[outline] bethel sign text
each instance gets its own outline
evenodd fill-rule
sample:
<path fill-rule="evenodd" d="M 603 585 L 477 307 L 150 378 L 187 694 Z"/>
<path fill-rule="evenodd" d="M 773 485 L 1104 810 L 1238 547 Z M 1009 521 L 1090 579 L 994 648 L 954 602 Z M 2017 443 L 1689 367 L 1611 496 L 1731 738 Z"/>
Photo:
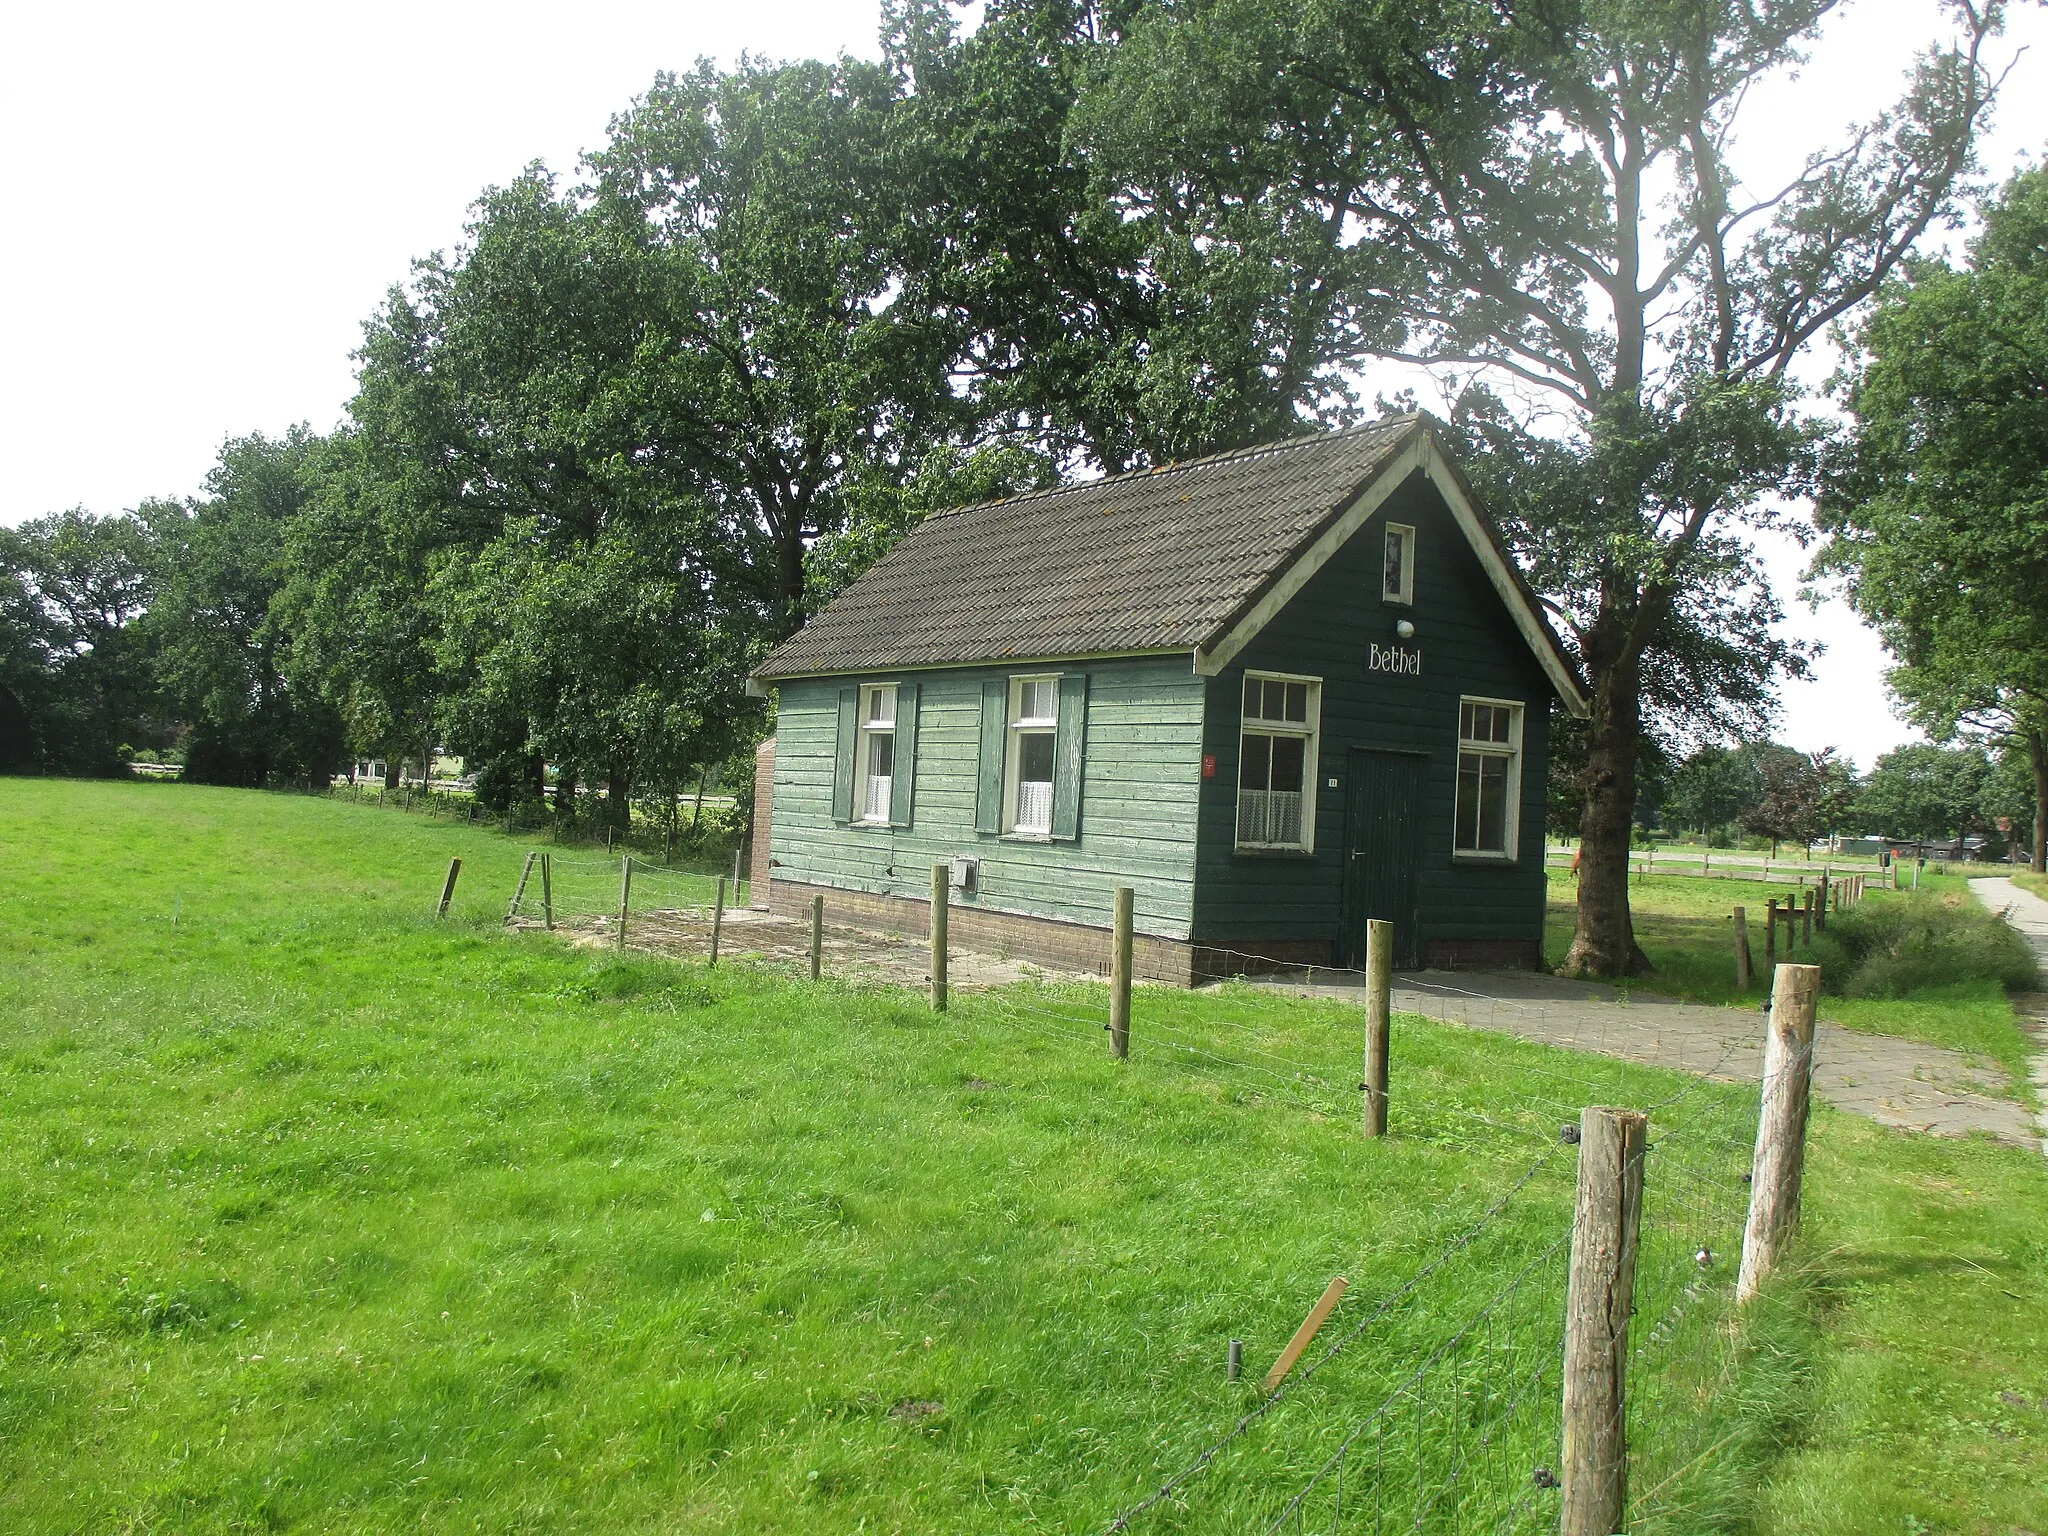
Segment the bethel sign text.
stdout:
<path fill-rule="evenodd" d="M 1373 672 L 1388 672 L 1419 677 L 1422 667 L 1422 656 L 1419 648 L 1411 651 L 1396 645 L 1369 643 L 1368 671 Z"/>

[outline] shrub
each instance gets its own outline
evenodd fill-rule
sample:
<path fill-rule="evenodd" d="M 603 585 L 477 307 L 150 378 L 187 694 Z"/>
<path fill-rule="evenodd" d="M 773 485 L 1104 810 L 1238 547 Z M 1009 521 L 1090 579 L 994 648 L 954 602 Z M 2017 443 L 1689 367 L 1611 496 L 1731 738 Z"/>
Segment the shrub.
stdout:
<path fill-rule="evenodd" d="M 1922 988 L 1972 980 L 1994 980 L 2013 990 L 2029 990 L 2038 984 L 2036 965 L 2024 939 L 1998 915 L 1966 895 L 1925 892 L 1869 902 L 1830 916 L 1822 959 L 1828 990 L 1857 998 L 1896 998 Z"/>

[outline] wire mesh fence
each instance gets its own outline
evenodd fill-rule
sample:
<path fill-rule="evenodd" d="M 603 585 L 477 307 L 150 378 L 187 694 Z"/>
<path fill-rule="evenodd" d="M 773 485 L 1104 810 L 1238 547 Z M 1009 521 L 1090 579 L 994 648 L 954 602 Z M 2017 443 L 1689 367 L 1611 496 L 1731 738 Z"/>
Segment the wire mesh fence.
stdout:
<path fill-rule="evenodd" d="M 1622 1086 L 1611 1058 L 1666 1069 L 1626 1085 L 1658 1084 L 1642 1166 L 1643 1199 L 1627 1365 L 1632 1529 L 1685 1531 L 1715 1444 L 1706 1401 L 1740 1362 L 1741 1333 L 1729 1327 L 1747 1197 L 1765 1016 L 1746 1009 L 1712 1009 L 1714 1029 L 1678 1028 L 1661 1008 L 1589 1014 L 1539 997 L 1487 996 L 1441 977 L 1400 979 L 1395 1009 L 1522 1040 L 1509 1074 L 1470 1068 L 1453 1037 L 1410 1029 L 1397 1034 L 1390 1133 L 1466 1153 L 1498 1193 L 1480 1215 L 1425 1238 L 1396 1273 L 1382 1266 L 1348 1294 L 1300 1368 L 1222 1425 L 1162 1427 L 1161 1444 L 1186 1447 L 1104 1530 L 1518 1532 L 1554 1527 L 1559 1514 L 1566 1271 L 1572 1233 L 1573 1134 L 1582 1108 Z M 1138 987 L 1130 1005 L 1132 1067 L 1200 1077 L 1233 1104 L 1336 1121 L 1360 1116 L 1363 971 L 1328 967 L 1269 969 L 1210 990 L 1196 1009 L 1178 989 Z M 811 923 L 744 910 L 747 893 L 704 873 L 633 860 L 624 947 L 706 959 L 716 932 L 722 958 L 801 973 L 811 962 Z M 1109 990 L 1098 981 L 1002 962 L 977 975 L 970 956 L 953 956 L 950 1028 L 995 1032 L 1063 1053 L 1108 1053 Z M 617 942 L 625 860 L 538 849 L 511 921 L 545 922 L 587 942 Z M 833 922 L 819 931 L 821 974 L 858 983 L 913 987 L 928 981 L 926 937 Z"/>

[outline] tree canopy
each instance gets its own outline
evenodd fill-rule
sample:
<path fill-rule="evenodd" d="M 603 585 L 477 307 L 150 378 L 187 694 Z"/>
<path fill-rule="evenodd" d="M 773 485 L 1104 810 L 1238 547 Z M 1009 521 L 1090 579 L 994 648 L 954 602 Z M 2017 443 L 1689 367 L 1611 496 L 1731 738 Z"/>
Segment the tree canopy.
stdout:
<path fill-rule="evenodd" d="M 1888 680 L 1910 715 L 1940 739 L 1972 731 L 2022 748 L 2033 771 L 2033 868 L 2043 870 L 2048 813 L 2048 439 L 2048 174 L 2032 170 L 2015 177 L 1987 209 L 1984 227 L 1960 269 L 1933 260 L 1914 263 L 1859 332 L 1864 359 L 1848 390 L 1855 429 L 1835 457 L 1818 517 L 1830 536 L 1815 564 L 1818 572 L 1846 576 L 1849 599 L 1877 628 L 1899 663 Z"/>

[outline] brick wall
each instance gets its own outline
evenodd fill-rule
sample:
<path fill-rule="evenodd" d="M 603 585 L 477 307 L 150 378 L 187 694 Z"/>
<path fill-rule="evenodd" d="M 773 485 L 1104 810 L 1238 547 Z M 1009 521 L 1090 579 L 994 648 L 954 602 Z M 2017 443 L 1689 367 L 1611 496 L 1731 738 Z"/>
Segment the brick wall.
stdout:
<path fill-rule="evenodd" d="M 770 905 L 773 797 L 775 750 L 775 738 L 771 737 L 761 743 L 756 752 L 753 821 L 751 835 L 750 902 L 753 907 L 766 908 Z"/>

